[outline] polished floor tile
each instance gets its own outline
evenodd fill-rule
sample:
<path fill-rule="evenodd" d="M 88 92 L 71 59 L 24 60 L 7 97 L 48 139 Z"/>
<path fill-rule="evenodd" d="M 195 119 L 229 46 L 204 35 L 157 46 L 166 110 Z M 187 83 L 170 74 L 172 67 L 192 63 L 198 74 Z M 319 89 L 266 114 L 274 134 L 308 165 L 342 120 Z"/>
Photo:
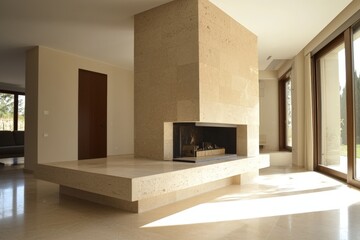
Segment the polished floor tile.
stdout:
<path fill-rule="evenodd" d="M 57 185 L 36 179 L 30 174 L 24 174 L 21 169 L 10 169 L 5 167 L 0 170 L 0 239 L 27 239 L 31 240 L 54 239 L 85 239 L 89 240 L 96 239 L 247 239 L 251 240 L 262 239 L 360 239 L 360 195 L 359 191 L 333 179 L 314 172 L 305 172 L 300 169 L 279 168 L 268 168 L 261 171 L 261 176 L 257 179 L 256 183 L 242 186 L 231 186 L 209 193 L 141 214 L 134 214 L 65 196 L 59 196 Z"/>

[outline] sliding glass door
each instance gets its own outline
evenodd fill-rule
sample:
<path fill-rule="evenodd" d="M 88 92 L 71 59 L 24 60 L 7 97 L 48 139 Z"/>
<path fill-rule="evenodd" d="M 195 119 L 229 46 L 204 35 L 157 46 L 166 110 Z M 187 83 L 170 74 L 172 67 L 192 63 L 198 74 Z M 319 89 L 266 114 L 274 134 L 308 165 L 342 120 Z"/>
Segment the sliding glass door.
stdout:
<path fill-rule="evenodd" d="M 346 30 L 335 39 L 315 54 L 313 58 L 314 76 L 314 87 L 315 147 L 315 162 L 316 170 L 342 179 L 353 185 L 360 187 L 360 22 L 346 29 Z"/>
<path fill-rule="evenodd" d="M 335 174 L 342 176 L 347 173 L 347 144 L 346 99 L 346 79 L 345 46 L 343 37 L 338 37 L 335 41 L 316 56 L 316 76 L 318 81 L 319 91 L 319 98 L 321 113 L 319 116 L 319 136 L 321 144 L 319 155 L 318 164 L 320 168 L 325 168 L 336 173 Z"/>

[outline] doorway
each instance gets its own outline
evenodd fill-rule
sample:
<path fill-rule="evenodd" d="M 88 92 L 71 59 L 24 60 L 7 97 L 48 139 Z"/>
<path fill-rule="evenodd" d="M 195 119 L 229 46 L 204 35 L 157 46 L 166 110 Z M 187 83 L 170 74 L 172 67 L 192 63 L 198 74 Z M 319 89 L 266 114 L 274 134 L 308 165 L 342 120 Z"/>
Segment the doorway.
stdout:
<path fill-rule="evenodd" d="M 82 69 L 79 69 L 78 114 L 78 160 L 97 158 L 103 158 L 107 156 L 107 75 Z"/>

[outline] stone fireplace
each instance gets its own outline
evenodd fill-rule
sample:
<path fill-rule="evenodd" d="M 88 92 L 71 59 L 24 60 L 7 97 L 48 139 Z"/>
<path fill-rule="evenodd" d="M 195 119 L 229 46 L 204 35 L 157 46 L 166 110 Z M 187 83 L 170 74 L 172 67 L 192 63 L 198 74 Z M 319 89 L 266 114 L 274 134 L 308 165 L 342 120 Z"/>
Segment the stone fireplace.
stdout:
<path fill-rule="evenodd" d="M 194 162 L 198 162 L 210 160 L 222 160 L 234 158 L 236 155 L 236 126 L 227 124 L 225 125 L 215 124 L 193 123 L 174 123 L 173 128 L 173 159 L 177 161 Z"/>
<path fill-rule="evenodd" d="M 207 0 L 176 0 L 169 3 L 139 14 L 135 16 L 135 80 L 134 84 L 135 102 L 135 156 L 110 156 L 104 159 L 79 160 L 47 163 L 39 163 L 36 168 L 37 178 L 60 184 L 60 193 L 135 212 L 143 212 L 233 184 L 243 184 L 251 182 L 258 174 L 260 169 L 269 166 L 269 156 L 259 155 L 259 105 L 256 36 L 221 11 Z M 169 160 L 195 157 L 199 158 L 222 159 L 229 157 L 235 157 L 230 161 L 207 162 L 200 164 L 193 164 L 165 161 L 151 161 L 151 159 Z"/>
<path fill-rule="evenodd" d="M 219 152 L 223 151 L 227 154 L 233 154 L 243 156 L 257 156 L 259 152 L 259 103 L 258 78 L 257 40 L 256 36 L 207 0 L 175 0 L 135 16 L 135 63 L 134 67 L 135 89 L 135 156 L 153 159 L 172 160 L 184 155 L 173 145 L 178 145 L 179 137 L 175 131 L 179 125 L 205 128 L 204 124 L 211 123 L 215 126 L 231 126 L 231 138 L 236 138 L 236 143 L 230 143 L 231 147 L 221 151 L 223 143 L 204 140 L 195 144 L 187 144 L 183 151 L 196 152 L 201 149 L 212 150 L 218 147 Z M 224 134 L 219 132 L 214 135 Z"/>

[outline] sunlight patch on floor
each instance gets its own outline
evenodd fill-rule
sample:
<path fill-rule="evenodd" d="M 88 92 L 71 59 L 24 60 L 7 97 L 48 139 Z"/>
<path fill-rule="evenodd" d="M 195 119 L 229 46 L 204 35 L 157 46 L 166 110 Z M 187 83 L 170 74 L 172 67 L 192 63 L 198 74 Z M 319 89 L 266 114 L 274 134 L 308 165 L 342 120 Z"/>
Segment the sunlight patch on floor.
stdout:
<path fill-rule="evenodd" d="M 334 180 L 315 173 L 306 173 L 301 173 L 281 175 L 274 176 L 270 178 L 267 176 L 259 178 L 259 185 L 254 185 L 252 189 L 246 191 L 222 196 L 211 202 L 201 204 L 142 226 L 146 228 L 208 223 L 232 221 L 295 214 L 333 210 L 346 208 L 351 205 L 360 202 L 360 192 L 350 188 Z"/>

